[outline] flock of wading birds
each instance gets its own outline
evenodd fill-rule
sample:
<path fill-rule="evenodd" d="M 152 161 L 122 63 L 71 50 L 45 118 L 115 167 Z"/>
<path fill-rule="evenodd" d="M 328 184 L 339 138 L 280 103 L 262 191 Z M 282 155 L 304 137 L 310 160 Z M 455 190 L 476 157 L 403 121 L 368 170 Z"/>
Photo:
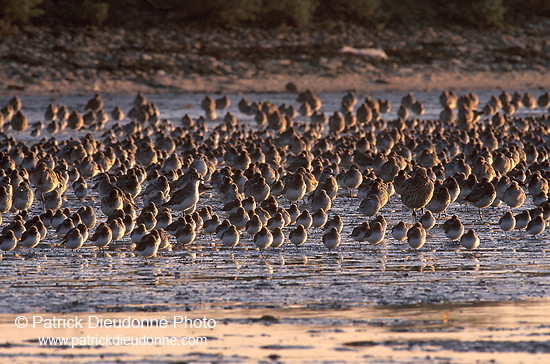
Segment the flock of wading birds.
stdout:
<path fill-rule="evenodd" d="M 213 234 L 221 246 L 236 247 L 244 234 L 249 234 L 258 250 L 281 247 L 285 242 L 298 246 L 306 243 L 312 228 L 323 229 L 322 242 L 329 250 L 339 247 L 342 234 L 349 234 L 354 241 L 381 244 L 387 233 L 387 221 L 379 212 L 393 194 L 398 194 L 404 207 L 413 211 L 414 224 L 401 221 L 391 228 L 391 236 L 399 242 L 407 241 L 412 249 L 420 249 L 426 242 L 427 231 L 436 225 L 437 219 L 453 203 L 472 204 L 482 217 L 483 208 L 503 206 L 499 226 L 506 233 L 516 228 L 536 237 L 544 232 L 549 218 L 550 140 L 549 92 L 539 95 L 503 92 L 482 105 L 474 92 L 458 96 L 453 90 L 441 93 L 439 100 L 443 108 L 437 120 L 420 119 L 425 107 L 410 93 L 403 97 L 394 120 L 383 118 L 393 106 L 387 101 L 369 97 L 360 102 L 352 91 L 342 96 L 341 109 L 327 116 L 321 100 L 313 91 L 299 92 L 295 106 L 270 102 L 250 102 L 243 97 L 238 104 L 239 111 L 249 117 L 247 122 L 240 121 L 229 110 L 231 99 L 206 96 L 200 105 L 206 114 L 195 119 L 186 114 L 177 123 L 161 117 L 159 108 L 139 92 L 127 114 L 118 106 L 108 113 L 101 96 L 96 94 L 87 103 L 82 113 L 62 105 L 48 104 L 43 120 L 29 123 L 20 98 L 14 96 L 0 111 L 0 214 L 12 211 L 13 220 L 3 228 L 0 237 L 1 251 L 36 247 L 50 234 L 49 244 L 75 250 L 88 243 L 102 250 L 128 235 L 138 255 L 150 258 L 163 248 L 192 245 L 199 233 Z M 456 214 L 439 224 L 448 239 L 472 251 L 481 241 L 474 229 L 467 229 Z M 338 195 L 358 196 L 344 201 L 360 204 L 348 207 L 372 219 L 344 231 L 342 217 L 330 211 Z M 534 109 L 545 110 L 537 116 L 515 117 L 519 108 Z M 200 202 L 203 192 L 216 198 L 222 210 Z M 66 206 L 70 193 L 83 202 L 77 212 Z M 521 210 L 529 194 L 535 208 Z M 64 137 L 55 138 L 64 129 L 83 132 L 63 133 Z M 29 137 L 19 138 L 29 127 Z"/>

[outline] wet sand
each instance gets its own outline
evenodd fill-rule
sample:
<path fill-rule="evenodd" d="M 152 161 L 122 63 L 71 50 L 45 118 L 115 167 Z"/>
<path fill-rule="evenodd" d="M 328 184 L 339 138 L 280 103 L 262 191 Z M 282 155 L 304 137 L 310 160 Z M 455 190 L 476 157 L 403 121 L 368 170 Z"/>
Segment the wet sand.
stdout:
<path fill-rule="evenodd" d="M 318 363 L 341 362 L 357 363 L 364 362 L 390 363 L 403 362 L 430 363 L 542 363 L 550 361 L 550 318 L 546 314 L 550 306 L 548 299 L 517 302 L 488 302 L 473 304 L 420 305 L 388 307 L 376 306 L 337 310 L 324 310 L 293 308 L 275 309 L 241 309 L 225 310 L 221 307 L 207 310 L 177 311 L 146 313 L 83 313 L 56 315 L 60 318 L 82 318 L 85 327 L 89 321 L 93 326 L 80 329 L 14 328 L 14 321 L 18 315 L 0 315 L 0 343 L 3 347 L 0 360 L 43 363 L 64 361 L 77 362 L 151 362 L 166 361 L 240 363 L 267 361 L 283 362 L 314 362 Z M 76 343 L 75 347 L 40 346 L 38 336 L 79 338 L 111 336 L 164 338 L 175 337 L 173 345 L 141 345 L 133 346 L 85 345 Z M 98 315 L 103 320 L 128 318 L 146 320 L 166 318 L 169 327 L 135 329 L 113 328 L 95 328 Z M 212 329 L 186 328 L 181 324 L 181 317 L 214 319 L 217 325 Z M 181 337 L 207 338 L 204 342 L 193 341 L 196 345 L 182 346 Z M 51 319 L 54 315 L 46 314 L 42 319 Z M 32 313 L 22 315 L 32 320 Z"/>

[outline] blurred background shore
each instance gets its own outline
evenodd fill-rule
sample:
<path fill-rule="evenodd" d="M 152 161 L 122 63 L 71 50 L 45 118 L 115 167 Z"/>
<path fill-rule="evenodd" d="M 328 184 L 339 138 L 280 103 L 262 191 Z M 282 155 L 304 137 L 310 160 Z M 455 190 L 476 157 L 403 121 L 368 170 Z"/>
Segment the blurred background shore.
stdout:
<path fill-rule="evenodd" d="M 370 90 L 387 90 L 490 89 L 545 89 L 550 85 L 550 3 L 543 0 L 482 0 L 474 2 L 449 1 L 442 5 L 434 0 L 402 1 L 356 0 L 344 2 L 332 0 L 274 1 L 261 0 L 207 1 L 195 2 L 180 0 L 114 0 L 76 2 L 67 0 L 0 0 L 0 94 L 88 94 L 94 91 L 109 93 L 130 93 L 140 90 L 150 93 L 177 92 L 280 92 L 309 88 L 319 91 Z"/>

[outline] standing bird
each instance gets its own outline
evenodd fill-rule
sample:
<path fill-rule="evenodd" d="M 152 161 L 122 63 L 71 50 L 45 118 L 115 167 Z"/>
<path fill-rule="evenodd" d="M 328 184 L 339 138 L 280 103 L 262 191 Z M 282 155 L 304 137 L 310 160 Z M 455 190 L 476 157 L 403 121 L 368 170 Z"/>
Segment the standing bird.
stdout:
<path fill-rule="evenodd" d="M 534 239 L 537 235 L 538 235 L 544 232 L 546 227 L 546 223 L 543 219 L 542 215 L 538 214 L 540 215 L 538 215 L 531 219 L 526 228 L 527 233 L 533 236 Z"/>
<path fill-rule="evenodd" d="M 416 210 L 424 208 L 433 196 L 434 188 L 434 182 L 428 177 L 426 169 L 419 167 L 413 171 L 412 176 L 403 183 L 401 197 L 403 204 L 409 208 L 413 209 L 413 215 L 416 216 Z"/>
<path fill-rule="evenodd" d="M 450 219 L 445 221 L 442 226 L 446 237 L 453 241 L 458 241 L 464 233 L 464 227 L 457 215 L 453 215 Z"/>
<path fill-rule="evenodd" d="M 41 239 L 41 235 L 39 230 L 38 227 L 33 225 L 28 229 L 23 232 L 20 243 L 20 245 L 24 246 L 28 248 L 33 248 L 38 245 Z"/>
<path fill-rule="evenodd" d="M 306 189 L 307 187 L 302 174 L 297 173 L 286 177 L 284 183 L 283 196 L 287 199 L 292 203 L 298 201 L 302 199 L 306 193 Z"/>
<path fill-rule="evenodd" d="M 12 206 L 13 202 L 12 190 L 13 190 L 12 186 L 8 184 L 7 186 L 0 186 L 0 214 L 4 213 L 10 210 Z"/>
<path fill-rule="evenodd" d="M 107 246 L 112 240 L 112 230 L 106 222 L 101 222 L 97 227 L 94 233 L 90 238 L 90 242 L 95 246 L 101 249 Z"/>
<path fill-rule="evenodd" d="M 349 190 L 351 196 L 351 191 L 356 188 L 361 184 L 363 180 L 363 176 L 357 164 L 352 164 L 347 171 L 343 171 L 337 176 L 337 180 L 340 186 L 345 189 Z"/>
<path fill-rule="evenodd" d="M 400 242 L 404 241 L 407 237 L 407 233 L 408 229 L 404 221 L 401 221 L 395 225 L 392 229 L 391 233 L 393 238 Z"/>
<path fill-rule="evenodd" d="M 380 222 L 376 221 L 376 222 L 370 224 L 370 228 L 365 231 L 365 234 L 363 240 L 365 240 L 369 243 L 373 245 L 377 245 L 379 244 L 383 241 L 385 234 L 385 230 Z"/>
<path fill-rule="evenodd" d="M 426 240 L 426 230 L 423 228 L 421 223 L 417 222 L 407 232 L 407 239 L 409 246 L 413 249 L 419 249 L 425 244 Z"/>
<path fill-rule="evenodd" d="M 440 214 L 444 212 L 450 204 L 452 198 L 447 187 L 443 186 L 442 183 L 436 183 L 434 188 L 434 192 L 432 197 L 426 206 L 426 209 L 430 211 L 435 214 Z"/>
<path fill-rule="evenodd" d="M 463 234 L 460 240 L 460 244 L 467 249 L 470 250 L 476 249 L 479 245 L 480 244 L 480 240 L 474 229 L 470 229 L 467 233 Z"/>
<path fill-rule="evenodd" d="M 176 241 L 184 246 L 193 243 L 196 237 L 196 233 L 195 229 L 193 229 L 192 225 L 188 223 L 186 223 L 186 224 L 179 228 L 175 233 Z"/>
<path fill-rule="evenodd" d="M 254 244 L 258 249 L 263 250 L 267 249 L 268 247 L 272 245 L 273 241 L 273 236 L 271 232 L 266 228 L 268 227 L 262 227 L 259 232 L 257 232 L 254 236 Z"/>
<path fill-rule="evenodd" d="M 272 237 L 273 235 L 273 240 L 271 246 L 273 248 L 278 248 L 282 246 L 284 244 L 285 240 L 285 236 L 281 228 L 277 227 L 271 231 Z"/>
<path fill-rule="evenodd" d="M 186 185 L 173 193 L 169 201 L 163 204 L 162 206 L 171 208 L 173 210 L 182 211 L 186 214 L 194 212 L 195 209 L 200 197 L 199 188 L 200 182 L 203 180 L 195 170 L 189 170 L 189 179 Z"/>
<path fill-rule="evenodd" d="M 300 246 L 305 243 L 308 237 L 308 234 L 306 228 L 302 225 L 298 225 L 295 229 L 290 232 L 289 237 L 290 242 L 292 242 L 296 247 Z"/>
<path fill-rule="evenodd" d="M 13 129 L 18 132 L 23 132 L 27 129 L 29 124 L 27 116 L 21 111 L 17 111 L 13 116 L 10 124 Z"/>
<path fill-rule="evenodd" d="M 111 112 L 111 117 L 116 121 L 120 121 L 124 119 L 124 111 L 118 106 L 116 106 Z"/>
<path fill-rule="evenodd" d="M 16 248 L 18 239 L 17 238 L 12 230 L 9 230 L 5 232 L 0 236 L 0 250 L 2 250 L 6 252 L 8 252 Z"/>
<path fill-rule="evenodd" d="M 153 230 L 142 237 L 138 244 L 136 245 L 135 250 L 136 253 L 146 258 L 154 257 L 157 253 L 160 245 L 161 239 L 159 234 L 157 230 Z"/>
<path fill-rule="evenodd" d="M 36 189 L 43 193 L 46 193 L 51 191 L 58 187 L 60 183 L 58 176 L 51 168 L 49 168 L 45 162 L 41 161 L 37 165 L 34 170 L 30 174 L 30 180 Z"/>
<path fill-rule="evenodd" d="M 63 242 L 68 249 L 74 250 L 78 249 L 83 246 L 84 242 L 84 237 L 81 232 L 79 228 L 75 227 L 72 227 L 66 234 L 63 238 Z"/>
<path fill-rule="evenodd" d="M 339 232 L 336 227 L 332 227 L 331 229 L 322 236 L 323 245 L 330 251 L 336 248 L 340 245 L 341 241 L 341 237 Z"/>
<path fill-rule="evenodd" d="M 34 199 L 34 192 L 26 181 L 22 181 L 19 185 L 17 189 L 13 192 L 13 196 L 12 207 L 16 210 L 21 211 L 25 210 L 29 210 L 29 209 L 33 203 Z"/>
<path fill-rule="evenodd" d="M 499 220 L 499 225 L 501 229 L 505 232 L 505 237 L 508 238 L 507 233 L 516 227 L 516 220 L 512 212 L 511 211 L 507 211 Z"/>
<path fill-rule="evenodd" d="M 102 97 L 98 94 L 96 92 L 92 98 L 88 100 L 85 106 L 85 110 L 88 110 L 97 113 L 104 107 L 104 103 Z"/>
<path fill-rule="evenodd" d="M 465 197 L 465 200 L 477 208 L 478 208 L 480 219 L 482 219 L 481 209 L 488 207 L 492 204 L 496 197 L 496 191 L 493 184 L 486 178 L 483 178 L 481 182 L 477 183 L 472 189 L 470 193 Z"/>
<path fill-rule="evenodd" d="M 229 225 L 226 229 L 225 229 L 221 235 L 221 239 L 224 246 L 229 247 L 234 247 L 239 244 L 240 237 L 239 233 L 235 226 L 230 224 Z"/>

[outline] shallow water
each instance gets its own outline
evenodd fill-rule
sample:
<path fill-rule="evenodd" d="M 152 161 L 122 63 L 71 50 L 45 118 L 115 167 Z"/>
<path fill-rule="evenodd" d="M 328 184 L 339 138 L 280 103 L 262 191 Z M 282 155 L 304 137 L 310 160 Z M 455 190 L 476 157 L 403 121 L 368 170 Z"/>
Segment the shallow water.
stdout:
<path fill-rule="evenodd" d="M 367 218 L 356 211 L 361 199 L 342 192 L 335 201 L 329 215 L 340 214 L 344 221 L 341 247 L 330 254 L 321 243 L 322 229 L 310 229 L 309 240 L 298 249 L 287 241 L 282 248 L 259 252 L 245 232 L 238 247 L 230 250 L 219 247 L 216 239 L 200 232 L 194 244 L 187 248 L 161 252 L 157 258 L 146 260 L 132 253 L 128 235 L 106 254 L 87 244 L 75 253 L 53 245 L 60 243 L 51 230 L 45 242 L 29 253 L 23 248 L 6 254 L 0 263 L 1 311 L 4 325 L 15 313 L 136 312 L 168 312 L 217 310 L 254 313 L 279 311 L 291 308 L 300 312 L 297 319 L 289 319 L 284 330 L 303 329 L 308 325 L 353 327 L 356 319 L 340 313 L 374 309 L 382 325 L 392 317 L 386 310 L 396 313 L 414 306 L 417 314 L 425 313 L 424 307 L 440 307 L 488 302 L 524 301 L 550 297 L 550 247 L 548 230 L 535 239 L 521 231 L 513 230 L 506 238 L 497 223 L 505 207 L 484 209 L 484 219 L 480 221 L 477 209 L 452 204 L 444 216 L 459 215 L 466 229 L 475 228 L 481 239 L 481 246 L 471 253 L 446 239 L 439 224 L 429 231 L 427 244 L 418 251 L 411 251 L 406 243 L 399 243 L 390 236 L 391 227 L 400 220 L 413 221 L 410 211 L 403 210 L 399 197 L 395 195 L 381 211 L 388 221 L 388 230 L 383 244 L 376 246 L 355 242 L 350 237 L 352 229 Z M 194 118 L 201 116 L 200 103 L 205 94 L 153 95 L 147 97 L 158 105 L 162 117 L 178 121 L 186 112 Z M 243 96 L 250 100 L 271 100 L 278 104 L 285 102 L 298 106 L 292 94 L 231 94 L 232 105 L 229 110 L 242 122 L 253 122 L 250 117 L 239 113 L 237 103 Z M 51 97 L 22 97 L 24 109 L 30 123 L 41 119 Z M 414 95 L 426 106 L 425 119 L 439 116 L 438 93 L 418 92 Z M 119 104 L 127 113 L 135 95 L 104 96 L 107 112 Z M 55 103 L 82 110 L 88 97 L 66 96 L 54 99 Z M 324 103 L 323 110 L 331 113 L 339 108 L 342 94 L 319 94 Z M 391 100 L 393 107 L 387 119 L 394 118 L 402 94 L 382 92 L 371 97 Z M 219 208 L 222 202 L 213 191 L 202 196 L 198 208 L 208 205 Z M 69 188 L 67 205 L 76 211 L 82 204 Z M 95 207 L 100 221 L 103 217 L 96 197 L 84 202 Z M 479 93 L 480 105 L 484 104 L 495 92 Z M 41 213 L 41 208 L 36 200 L 30 215 Z M 77 135 L 66 130 L 56 137 L 63 138 Z M 8 213 L 2 217 L 6 226 L 14 216 Z M 352 343 L 337 350 L 358 350 Z M 27 132 L 15 137 L 33 141 Z M 415 347 L 421 352 L 429 351 L 422 343 Z M 524 208 L 533 207 L 529 196 Z M 543 111 L 536 109 L 529 114 L 540 115 Z M 398 344 L 386 344 L 394 351 Z M 517 115 L 528 115 L 524 108 Z M 531 91 L 537 98 L 541 91 Z M 208 356 L 197 361 L 211 361 Z M 288 203 L 281 201 L 282 206 L 288 207 Z M 0 106 L 8 100 L 0 99 Z M 545 345 L 542 352 L 550 351 Z M 470 351 L 467 343 L 464 351 Z"/>

